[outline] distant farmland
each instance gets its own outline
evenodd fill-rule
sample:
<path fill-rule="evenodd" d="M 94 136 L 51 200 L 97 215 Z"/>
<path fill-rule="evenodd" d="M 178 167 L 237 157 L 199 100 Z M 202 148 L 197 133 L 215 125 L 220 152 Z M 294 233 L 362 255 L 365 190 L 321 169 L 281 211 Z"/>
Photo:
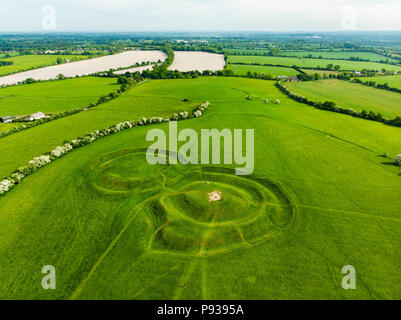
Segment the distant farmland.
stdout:
<path fill-rule="evenodd" d="M 322 76 L 326 75 L 327 76 L 335 74 L 339 74 L 340 73 L 336 71 L 324 70 L 306 69 L 300 69 L 304 72 L 309 75 L 311 75 L 318 74 Z"/>
<path fill-rule="evenodd" d="M 199 70 L 200 72 L 208 70 L 211 71 L 215 71 L 222 70 L 225 65 L 224 57 L 223 55 L 205 52 L 178 51 L 174 51 L 174 60 L 172 64 L 168 69 L 171 70 L 177 70 L 183 72 Z"/>
<path fill-rule="evenodd" d="M 127 51 L 127 52 L 90 59 L 85 61 L 73 62 L 61 65 L 52 66 L 19 73 L 3 77 L 0 77 L 0 85 L 14 84 L 25 80 L 28 78 L 32 78 L 38 80 L 47 80 L 56 78 L 58 74 L 62 74 L 67 77 L 72 77 L 90 74 L 111 69 L 124 68 L 124 67 L 129 68 L 137 63 L 148 62 L 156 62 L 159 60 L 164 61 L 166 58 L 166 54 L 160 51 Z"/>
<path fill-rule="evenodd" d="M 396 62 L 399 60 L 389 58 L 375 53 L 369 52 L 349 52 L 335 51 L 331 52 L 325 51 L 280 51 L 281 55 L 291 56 L 302 57 L 306 58 L 311 55 L 313 59 L 321 57 L 324 59 L 349 59 L 353 57 L 371 61 L 373 62 L 377 62 L 389 60 L 391 62 Z"/>
<path fill-rule="evenodd" d="M 228 70 L 232 70 L 233 71 L 235 75 L 247 75 L 248 71 L 252 72 L 253 73 L 255 72 L 259 74 L 264 73 L 265 75 L 269 74 L 273 76 L 274 77 L 282 75 L 291 76 L 295 76 L 299 74 L 299 72 L 292 68 L 280 67 L 269 66 L 247 65 L 243 65 L 229 64 L 227 67 Z"/>
<path fill-rule="evenodd" d="M 387 64 L 372 62 L 361 62 L 340 60 L 318 59 L 308 59 L 285 57 L 254 56 L 229 56 L 229 62 L 233 63 L 262 64 L 267 64 L 287 66 L 291 67 L 295 65 L 301 68 L 325 68 L 329 64 L 335 65 L 339 65 L 341 70 L 361 70 L 366 69 L 371 70 L 375 70 L 379 71 L 383 69 L 397 71 L 401 71 L 401 66 L 396 66 Z"/>
<path fill-rule="evenodd" d="M 307 98 L 313 101 L 325 102 L 326 101 L 332 101 L 344 108 L 351 108 L 358 112 L 363 110 L 378 112 L 384 116 L 390 118 L 394 118 L 397 116 L 401 116 L 401 96 L 399 93 L 395 93 L 362 85 L 340 80 L 320 80 L 322 81 L 310 82 L 287 83 L 285 84 L 291 91 Z"/>
<path fill-rule="evenodd" d="M 88 56 L 80 55 L 24 55 L 3 59 L 0 60 L 4 61 L 12 61 L 13 63 L 12 65 L 0 66 L 0 76 L 8 74 L 46 66 L 53 65 L 57 65 L 57 59 L 60 58 L 64 61 L 65 60 L 75 61 L 80 60 L 84 60 L 88 58 Z"/>

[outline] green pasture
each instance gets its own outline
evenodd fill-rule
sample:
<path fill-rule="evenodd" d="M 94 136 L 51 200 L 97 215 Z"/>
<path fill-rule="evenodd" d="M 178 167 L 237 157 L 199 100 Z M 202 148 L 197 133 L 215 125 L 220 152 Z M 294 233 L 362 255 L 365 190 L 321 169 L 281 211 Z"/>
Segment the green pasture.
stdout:
<path fill-rule="evenodd" d="M 397 62 L 397 60 L 386 57 L 376 53 L 368 52 L 347 52 L 335 51 L 331 52 L 327 51 L 280 51 L 281 54 L 287 56 L 292 56 L 308 58 L 318 58 L 322 57 L 324 59 L 349 59 L 353 57 L 371 61 L 376 62 L 386 61 L 387 60 L 391 62 Z"/>
<path fill-rule="evenodd" d="M 154 80 L 133 88 L 119 98 L 91 111 L 62 119 L 1 139 L 0 169 L 3 174 L 18 166 L 35 153 L 42 153 L 64 140 L 107 125 L 117 119 L 174 113 L 177 109 L 186 110 L 207 99 L 212 105 L 203 117 L 178 123 L 178 129 L 191 128 L 199 133 L 201 129 L 255 129 L 255 171 L 250 177 L 235 176 L 232 171 L 238 165 L 148 165 L 143 151 L 151 144 L 145 138 L 149 129 L 158 128 L 168 132 L 168 124 L 134 128 L 102 139 L 74 151 L 32 175 L 0 200 L 0 299 L 331 299 L 400 299 L 401 285 L 398 280 L 401 269 L 398 241 L 401 237 L 400 168 L 391 165 L 391 158 L 382 157 L 384 151 L 391 157 L 400 152 L 401 129 L 374 122 L 316 109 L 296 102 L 283 95 L 272 82 L 244 78 L 202 77 L 195 80 Z M 54 265 L 57 273 L 57 290 L 43 290 L 41 286 L 43 265 Z M 357 290 L 342 289 L 342 267 L 353 265 L 357 273 Z M 225 200 L 209 203 L 208 192 L 220 190 Z M 265 99 L 280 99 L 281 105 L 264 103 Z M 7 160 L 12 155 L 14 164 Z"/>
<path fill-rule="evenodd" d="M 228 70 L 232 70 L 234 73 L 234 75 L 247 75 L 248 71 L 259 74 L 263 73 L 266 75 L 270 74 L 274 77 L 282 75 L 291 76 L 295 76 L 299 74 L 300 73 L 296 70 L 291 68 L 279 67 L 268 66 L 248 65 L 241 65 L 229 64 L 227 67 Z"/>
<path fill-rule="evenodd" d="M 48 81 L 31 84 L 8 87 L 0 89 L 0 115 L 25 115 L 40 111 L 46 113 L 56 113 L 77 108 L 84 108 L 89 104 L 98 100 L 100 96 L 109 94 L 110 92 L 118 90 L 119 86 L 116 79 L 111 78 L 89 77 L 84 77 L 80 78 L 76 78 L 59 81 Z"/>
<path fill-rule="evenodd" d="M 340 73 L 336 71 L 321 70 L 307 69 L 300 69 L 304 72 L 309 75 L 320 74 L 318 75 L 325 76 L 323 75 L 329 76 L 330 74 L 332 75 Z"/>
<path fill-rule="evenodd" d="M 333 79 L 331 80 L 326 80 L 291 83 L 284 84 L 293 92 L 306 97 L 311 100 L 320 102 L 331 101 L 335 102 L 337 105 L 347 109 L 353 109 L 356 111 L 372 111 L 377 113 L 381 113 L 384 117 L 391 119 L 401 115 L 401 94 L 362 85 L 340 80 Z"/>
<path fill-rule="evenodd" d="M 0 147 L 7 156 L 0 160 L 3 162 L 0 168 L 0 177 L 6 176 L 17 167 L 26 163 L 35 156 L 38 156 L 50 150 L 55 146 L 60 145 L 67 139 L 71 140 L 77 137 L 98 129 L 102 129 L 117 123 L 128 120 L 138 120 L 143 117 L 162 116 L 170 116 L 175 112 L 188 110 L 188 112 L 204 102 L 200 100 L 191 100 L 187 102 L 182 99 L 166 98 L 158 96 L 153 96 L 152 92 L 149 93 L 149 83 L 143 83 L 133 90 L 124 93 L 119 97 L 107 103 L 91 108 L 87 111 L 82 112 L 37 126 L 6 137 L 0 138 Z M 112 90 L 118 89 L 118 86 L 111 85 Z M 116 84 L 116 78 L 108 79 Z M 61 87 L 64 80 L 58 82 Z"/>
<path fill-rule="evenodd" d="M 362 81 L 365 82 L 370 81 L 374 81 L 378 84 L 385 84 L 387 83 L 389 87 L 394 88 L 400 89 L 401 91 L 401 75 L 393 75 L 391 76 L 384 76 L 368 77 L 364 77 L 358 78 Z"/>
<path fill-rule="evenodd" d="M 241 55 L 245 54 L 250 55 L 258 55 L 260 56 L 269 54 L 270 51 L 267 49 L 249 49 L 235 48 L 231 48 L 229 49 L 225 49 L 223 50 L 229 54 L 236 55 Z"/>

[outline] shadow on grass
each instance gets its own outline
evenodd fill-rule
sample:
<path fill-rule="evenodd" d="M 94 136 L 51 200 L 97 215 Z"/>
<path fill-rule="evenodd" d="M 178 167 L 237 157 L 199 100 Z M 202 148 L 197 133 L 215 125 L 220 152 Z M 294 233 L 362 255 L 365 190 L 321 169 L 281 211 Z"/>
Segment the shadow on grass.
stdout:
<path fill-rule="evenodd" d="M 395 165 L 394 162 L 382 162 L 383 165 L 393 166 L 397 167 L 396 163 Z"/>

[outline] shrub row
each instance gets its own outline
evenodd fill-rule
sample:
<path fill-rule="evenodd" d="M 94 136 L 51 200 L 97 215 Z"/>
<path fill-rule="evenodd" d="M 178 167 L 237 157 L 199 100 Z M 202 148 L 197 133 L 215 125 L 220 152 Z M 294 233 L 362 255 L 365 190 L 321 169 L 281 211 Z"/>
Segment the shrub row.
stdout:
<path fill-rule="evenodd" d="M 361 112 L 357 112 L 352 109 L 347 109 L 337 106 L 335 102 L 328 101 L 324 102 L 325 103 L 312 101 L 304 97 L 292 92 L 280 82 L 277 82 L 277 87 L 288 96 L 297 101 L 302 103 L 307 104 L 319 109 L 346 114 L 350 115 L 354 117 L 376 121 L 384 123 L 392 126 L 401 127 L 401 117 L 397 116 L 396 118 L 392 119 L 387 119 L 383 117 L 380 113 L 376 113 L 372 111 L 368 111 L 362 110 Z"/>
<path fill-rule="evenodd" d="M 19 168 L 9 176 L 0 181 L 0 195 L 3 195 L 22 182 L 25 178 L 43 167 L 75 149 L 86 145 L 106 136 L 125 130 L 136 127 L 165 122 L 183 120 L 201 117 L 211 104 L 207 101 L 190 112 L 185 112 L 175 113 L 171 118 L 153 117 L 149 119 L 143 118 L 138 121 L 128 121 L 122 122 L 104 129 L 94 131 L 76 139 L 71 141 L 64 141 L 63 145 L 57 147 L 48 153 L 44 154 L 29 161 L 28 165 Z"/>

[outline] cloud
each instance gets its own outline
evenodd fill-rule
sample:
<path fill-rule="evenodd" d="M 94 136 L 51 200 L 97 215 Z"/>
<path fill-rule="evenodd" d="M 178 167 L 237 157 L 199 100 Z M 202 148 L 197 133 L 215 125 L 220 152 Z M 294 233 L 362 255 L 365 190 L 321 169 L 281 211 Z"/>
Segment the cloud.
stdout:
<path fill-rule="evenodd" d="M 48 4 L 55 6 L 57 13 L 57 25 L 60 30 L 121 31 L 154 30 L 162 31 L 225 30 L 262 30 L 267 31 L 324 30 L 342 30 L 344 18 L 343 6 L 351 6 L 355 16 L 355 30 L 401 30 L 401 20 L 397 17 L 401 11 L 401 4 L 399 0 L 273 0 L 34 0 L 15 0 L 0 11 L 0 30 L 21 30 L 32 31 L 40 28 L 41 8 Z"/>

